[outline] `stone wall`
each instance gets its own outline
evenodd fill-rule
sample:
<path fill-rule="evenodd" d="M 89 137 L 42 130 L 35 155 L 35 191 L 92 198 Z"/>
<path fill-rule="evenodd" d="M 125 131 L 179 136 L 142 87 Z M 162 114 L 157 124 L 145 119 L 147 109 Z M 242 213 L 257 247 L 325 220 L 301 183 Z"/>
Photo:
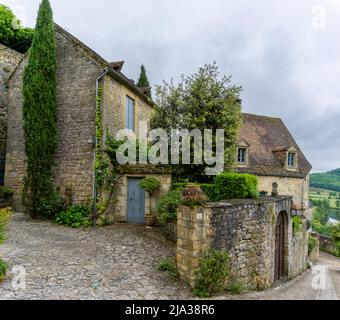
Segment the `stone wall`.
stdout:
<path fill-rule="evenodd" d="M 72 187 L 74 194 L 74 201 L 79 202 L 92 197 L 93 165 L 93 158 L 94 152 L 93 141 L 95 133 L 96 87 L 96 79 L 102 71 L 101 67 L 78 46 L 62 32 L 56 31 L 57 47 L 57 102 L 58 124 L 59 143 L 55 158 L 57 164 L 54 171 L 55 181 L 62 194 L 66 186 Z M 15 190 L 14 205 L 16 210 L 23 210 L 21 203 L 21 193 L 23 186 L 23 181 L 26 171 L 24 145 L 24 136 L 22 118 L 22 85 L 23 71 L 27 61 L 27 57 L 19 66 L 17 70 L 10 80 L 8 102 L 9 108 L 8 131 L 8 139 L 6 165 L 5 184 Z"/>
<path fill-rule="evenodd" d="M 155 213 L 157 200 L 164 195 L 170 190 L 171 184 L 171 174 L 123 174 L 117 181 L 115 185 L 116 192 L 114 196 L 115 198 L 114 204 L 110 210 L 108 210 L 109 216 L 109 220 L 111 217 L 114 221 L 123 222 L 127 222 L 127 218 L 128 188 L 128 178 L 139 178 L 154 177 L 158 179 L 161 183 L 161 189 L 154 193 L 151 203 L 152 209 L 152 213 Z M 150 199 L 147 193 L 145 195 L 145 214 L 150 213 Z"/>
<path fill-rule="evenodd" d="M 257 200 L 231 200 L 226 203 L 219 203 L 197 208 L 181 207 L 178 214 L 177 243 L 177 263 L 180 276 L 188 281 L 192 286 L 194 282 L 194 276 L 193 271 L 198 263 L 198 257 L 201 251 L 207 249 L 227 250 L 230 256 L 230 266 L 232 275 L 244 284 L 249 289 L 256 289 L 261 290 L 271 286 L 274 282 L 275 258 L 275 232 L 277 216 L 281 212 L 287 212 L 286 216 L 284 252 L 284 269 L 287 277 L 291 278 L 304 271 L 307 265 L 307 238 L 306 223 L 304 222 L 303 229 L 299 234 L 293 234 L 290 214 L 291 210 L 291 197 L 280 197 L 276 198 L 265 198 Z"/>
<path fill-rule="evenodd" d="M 149 120 L 153 111 L 153 107 L 138 95 L 125 86 L 114 79 L 110 76 L 105 76 L 103 83 L 102 115 L 104 137 L 104 141 L 107 133 L 108 132 L 115 137 L 118 131 L 126 127 L 126 97 L 128 96 L 135 100 L 135 132 L 138 138 L 139 130 L 139 121 L 145 121 Z"/>
<path fill-rule="evenodd" d="M 278 191 L 279 195 L 293 195 L 293 207 L 294 207 L 309 220 L 311 220 L 312 214 L 311 210 L 309 206 L 309 175 L 305 179 L 300 178 L 278 177 L 274 176 L 258 176 L 258 190 L 267 192 L 268 196 L 270 196 L 272 191 L 272 186 L 275 181 L 278 185 Z"/>
<path fill-rule="evenodd" d="M 8 48 L 0 43 L 0 156 L 5 154 L 6 148 L 7 124 L 7 93 L 6 82 L 11 74 L 22 58 L 22 54 L 19 53 L 14 50 Z"/>
<path fill-rule="evenodd" d="M 335 254 L 334 253 L 336 249 L 334 242 L 333 242 L 331 237 L 324 235 L 319 235 L 319 247 L 321 251 L 326 252 L 331 254 Z"/>

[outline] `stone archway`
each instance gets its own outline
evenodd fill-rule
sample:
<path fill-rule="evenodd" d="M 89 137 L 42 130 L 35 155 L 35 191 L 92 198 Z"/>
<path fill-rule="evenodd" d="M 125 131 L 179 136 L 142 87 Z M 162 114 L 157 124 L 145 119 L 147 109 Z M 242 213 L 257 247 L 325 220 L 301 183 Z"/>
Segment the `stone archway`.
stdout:
<path fill-rule="evenodd" d="M 288 217 L 286 211 L 282 211 L 278 214 L 275 229 L 275 245 L 274 268 L 274 282 L 279 280 L 287 274 L 287 269 L 286 265 L 287 261 L 287 249 L 286 245 L 288 240 Z"/>

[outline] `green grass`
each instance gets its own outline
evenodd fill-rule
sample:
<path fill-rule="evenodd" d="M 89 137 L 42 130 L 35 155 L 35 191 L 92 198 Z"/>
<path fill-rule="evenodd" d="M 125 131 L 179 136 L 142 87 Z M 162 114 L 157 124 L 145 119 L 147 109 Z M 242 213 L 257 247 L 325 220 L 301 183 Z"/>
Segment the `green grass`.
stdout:
<path fill-rule="evenodd" d="M 311 200 L 323 200 L 325 199 L 329 201 L 331 207 L 335 209 L 337 209 L 336 205 L 337 197 L 340 201 L 340 192 L 338 192 L 330 190 L 318 188 L 315 188 L 311 187 L 309 196 Z"/>

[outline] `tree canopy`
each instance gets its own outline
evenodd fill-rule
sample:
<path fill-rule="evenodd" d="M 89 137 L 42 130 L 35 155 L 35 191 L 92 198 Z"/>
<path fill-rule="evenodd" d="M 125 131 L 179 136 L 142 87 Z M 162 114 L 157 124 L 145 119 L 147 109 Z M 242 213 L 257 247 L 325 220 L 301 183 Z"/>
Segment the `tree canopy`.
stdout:
<path fill-rule="evenodd" d="M 177 84 L 164 82 L 163 86 L 157 86 L 156 91 L 156 108 L 155 113 L 151 121 L 151 128 L 162 128 L 166 130 L 170 139 L 171 133 L 171 129 L 187 129 L 190 131 L 194 129 L 200 129 L 203 134 L 203 129 L 211 129 L 214 137 L 218 129 L 224 129 L 224 144 L 225 148 L 224 161 L 226 170 L 231 170 L 234 166 L 236 158 L 237 135 L 239 127 L 241 123 L 241 106 L 240 97 L 241 87 L 236 86 L 231 84 L 231 77 L 220 76 L 216 63 L 203 66 L 197 72 L 190 76 L 182 77 L 181 81 Z M 204 172 L 209 165 L 202 158 L 202 164 L 178 165 L 173 165 L 173 172 L 176 180 L 189 179 L 200 182 L 212 181 L 213 177 L 206 176 Z M 215 150 L 217 140 L 213 140 L 213 150 Z"/>
<path fill-rule="evenodd" d="M 54 156 L 57 146 L 56 107 L 56 46 L 52 11 L 48 0 L 42 0 L 39 9 L 35 32 L 29 55 L 28 64 L 24 72 L 23 95 L 24 100 L 23 109 L 25 140 L 25 148 L 27 160 L 27 174 L 26 189 L 27 197 L 32 215 L 46 215 L 50 216 L 60 209 L 58 206 L 59 197 L 55 190 L 52 176 L 52 172 Z"/>
<path fill-rule="evenodd" d="M 0 4 L 0 43 L 1 43 L 19 52 L 24 53 L 30 48 L 34 34 L 34 29 L 28 28 L 24 28 L 21 24 L 20 20 L 18 20 L 11 10 L 7 6 Z"/>

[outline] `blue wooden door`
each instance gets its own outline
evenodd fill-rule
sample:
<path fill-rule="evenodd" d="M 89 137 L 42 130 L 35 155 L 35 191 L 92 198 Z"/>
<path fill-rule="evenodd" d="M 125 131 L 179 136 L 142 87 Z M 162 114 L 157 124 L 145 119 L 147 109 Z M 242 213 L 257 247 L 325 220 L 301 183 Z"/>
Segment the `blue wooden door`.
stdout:
<path fill-rule="evenodd" d="M 142 179 L 134 178 L 129 178 L 128 181 L 128 222 L 131 223 L 142 224 L 144 223 L 145 203 L 145 192 L 144 190 L 140 188 L 139 183 Z"/>

